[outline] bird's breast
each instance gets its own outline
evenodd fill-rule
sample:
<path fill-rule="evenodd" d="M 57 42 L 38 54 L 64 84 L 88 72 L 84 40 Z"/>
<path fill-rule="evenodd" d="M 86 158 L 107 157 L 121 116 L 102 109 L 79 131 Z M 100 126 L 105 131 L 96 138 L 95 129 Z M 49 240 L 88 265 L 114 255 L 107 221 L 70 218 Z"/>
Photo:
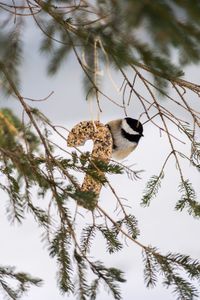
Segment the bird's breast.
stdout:
<path fill-rule="evenodd" d="M 127 147 L 126 148 L 122 147 L 116 148 L 116 150 L 113 150 L 112 157 L 115 159 L 120 160 L 126 158 L 137 146 L 137 144 L 133 144 L 133 142 L 132 145 L 130 145 Z"/>

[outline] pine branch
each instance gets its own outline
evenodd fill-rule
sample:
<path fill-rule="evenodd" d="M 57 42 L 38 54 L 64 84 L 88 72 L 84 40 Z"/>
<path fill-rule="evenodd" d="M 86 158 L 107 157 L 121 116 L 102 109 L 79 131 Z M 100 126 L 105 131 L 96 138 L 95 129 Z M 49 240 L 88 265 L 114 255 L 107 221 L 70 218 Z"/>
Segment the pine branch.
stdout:
<path fill-rule="evenodd" d="M 88 291 L 89 289 L 86 278 L 86 274 L 85 273 L 87 269 L 84 260 L 85 259 L 81 256 L 83 255 L 78 254 L 76 250 L 75 249 L 74 256 L 77 263 L 78 275 L 78 287 L 77 289 L 78 299 L 82 300 L 86 300 L 89 293 Z"/>
<path fill-rule="evenodd" d="M 92 244 L 94 238 L 96 234 L 96 229 L 95 225 L 90 225 L 88 226 L 84 228 L 83 228 L 81 236 L 81 248 L 83 252 L 84 253 L 88 253 Z"/>
<path fill-rule="evenodd" d="M 123 272 L 115 268 L 107 268 L 100 262 L 94 262 L 92 266 L 93 272 L 98 276 L 99 280 L 103 281 L 111 292 L 115 300 L 121 300 L 121 296 L 118 285 L 114 282 L 125 282 L 124 278 L 123 277 Z"/>
<path fill-rule="evenodd" d="M 148 288 L 156 286 L 157 280 L 157 274 L 158 270 L 153 257 L 149 252 L 147 255 L 146 251 L 143 251 L 144 270 L 144 278 L 146 285 Z"/>
<path fill-rule="evenodd" d="M 59 287 L 62 293 L 71 292 L 69 291 L 73 292 L 74 288 L 73 284 L 71 280 L 71 275 L 72 271 L 70 255 L 69 254 L 68 249 L 70 245 L 70 240 L 69 236 L 64 228 L 62 227 L 55 235 L 53 240 L 52 241 L 49 249 L 51 258 L 52 257 L 56 257 L 59 270 L 57 274 Z"/>
<path fill-rule="evenodd" d="M 124 223 L 127 229 L 129 235 L 134 239 L 135 239 L 139 236 L 140 232 L 138 228 L 138 222 L 134 215 L 128 214 L 130 215 L 125 216 L 124 221 Z"/>
<path fill-rule="evenodd" d="M 15 269 L 12 267 L 8 267 L 0 266 L 0 286 L 4 293 L 8 298 L 9 299 L 15 300 L 19 299 L 27 292 L 31 285 L 38 286 L 42 285 L 42 280 L 38 278 L 30 276 L 29 274 L 20 272 L 15 272 Z M 12 287 L 10 283 L 10 279 L 12 279 L 17 283 L 17 287 Z"/>
<path fill-rule="evenodd" d="M 181 198 L 177 203 L 175 207 L 176 209 L 181 211 L 185 208 L 187 208 L 189 214 L 193 216 L 194 217 L 200 217 L 200 203 L 196 201 L 196 194 L 192 185 L 189 181 L 190 180 L 184 180 L 186 181 L 182 181 L 179 186 L 179 191 L 182 193 Z"/>
<path fill-rule="evenodd" d="M 89 292 L 90 298 L 90 300 L 96 300 L 98 292 L 99 285 L 99 281 L 100 280 L 96 279 L 92 282 Z"/>
<path fill-rule="evenodd" d="M 25 102 L 29 99 L 21 96 L 18 87 L 18 73 L 21 60 L 22 46 L 21 38 L 22 18 L 31 15 L 44 36 L 40 50 L 49 54 L 49 70 L 52 74 L 57 72 L 63 64 L 70 51 L 74 53 L 87 80 L 87 89 L 93 90 L 100 110 L 98 94 L 102 95 L 126 113 L 133 93 L 142 106 L 141 118 L 145 116 L 154 126 L 167 135 L 171 150 L 158 176 L 151 176 L 142 200 L 143 205 L 148 206 L 152 198 L 156 196 L 159 190 L 168 158 L 173 154 L 181 178 L 180 191 L 182 195 L 176 206 L 178 210 L 188 209 L 189 213 L 196 217 L 200 216 L 200 206 L 196 199 L 196 194 L 189 180 L 185 180 L 179 158 L 180 152 L 174 147 L 173 140 L 182 141 L 169 129 L 168 122 L 187 136 L 192 146 L 190 160 L 199 170 L 199 143 L 195 136 L 200 123 L 199 111 L 186 100 L 184 95 L 188 89 L 199 96 L 200 88 L 197 84 L 190 83 L 180 78 L 183 74 L 180 69 L 182 65 L 200 61 L 200 21 L 199 17 L 200 7 L 199 2 L 190 1 L 178 2 L 161 1 L 156 4 L 152 1 L 141 1 L 135 5 L 130 1 L 126 1 L 126 5 L 121 1 L 96 1 L 95 4 L 87 0 L 80 4 L 67 5 L 64 0 L 56 4 L 52 1 L 35 0 L 34 3 L 27 1 L 25 6 L 21 5 L 0 3 L 0 14 L 15 18 L 14 23 L 9 22 L 9 17 L 3 24 L 0 39 L 0 73 L 4 90 L 14 95 L 22 106 L 30 121 L 31 129 L 17 120 L 13 114 L 7 110 L 0 110 L 0 169 L 9 184 L 0 184 L 0 188 L 8 194 L 10 201 L 9 208 L 12 212 L 12 217 L 21 222 L 27 210 L 32 214 L 39 225 L 44 227 L 46 237 L 50 243 L 50 255 L 56 257 L 58 265 L 58 283 L 62 292 L 78 293 L 80 299 L 96 299 L 100 283 L 104 282 L 116 300 L 121 298 L 118 283 L 124 281 L 121 271 L 114 268 L 107 268 L 100 262 L 93 263 L 88 256 L 97 229 L 101 232 L 106 242 L 108 252 L 113 253 L 122 249 L 121 235 L 142 249 L 145 267 L 143 271 L 147 287 L 155 286 L 160 275 L 166 287 L 172 286 L 178 299 L 194 299 L 197 295 L 197 290 L 184 275 L 193 280 L 199 279 L 199 262 L 183 255 L 170 253 L 164 256 L 159 253 L 157 249 L 145 246 L 137 240 L 139 233 L 136 217 L 126 212 L 126 208 L 104 175 L 98 176 L 97 168 L 106 174 L 120 174 L 125 172 L 132 178 L 138 178 L 138 173 L 116 163 L 107 165 L 99 161 L 91 161 L 89 155 L 83 153 L 79 156 L 71 153 L 70 158 L 54 156 L 54 149 L 62 149 L 59 145 L 54 146 L 50 139 L 49 129 L 58 135 L 57 128 L 43 115 L 37 110 L 32 108 Z M 69 171 L 86 173 L 91 175 L 95 180 L 108 185 L 123 216 L 111 217 L 107 211 L 98 206 L 96 196 L 93 192 L 87 193 L 81 191 L 77 179 Z M 105 73 L 112 66 L 117 67 L 124 81 L 121 91 L 123 90 L 122 105 L 105 94 L 99 85 L 99 77 L 104 73 L 99 71 L 99 66 Z M 188 121 L 182 119 L 157 99 L 155 90 L 161 92 L 174 105 L 184 111 L 192 120 L 193 130 L 185 125 Z M 80 239 L 80 246 L 76 226 L 79 205 L 90 211 L 93 220 L 83 229 Z M 32 189 L 36 184 L 38 188 L 38 195 L 44 197 L 47 191 L 51 196 L 47 212 L 34 204 L 31 198 Z M 1 278 L 0 270 L 0 279 L 1 285 L 11 299 L 16 299 L 20 293 Z M 78 207 L 72 223 L 67 205 L 71 199 L 75 200 Z M 57 213 L 55 224 L 50 231 L 51 203 L 55 205 Z M 178 49 L 180 62 L 175 65 L 171 60 L 172 48 Z M 144 96 L 143 91 L 139 91 L 135 86 L 136 77 L 143 84 L 148 94 Z M 154 83 L 140 73 L 136 67 L 151 73 Z M 166 88 L 172 85 L 178 98 L 167 95 Z M 144 29 L 149 38 L 145 41 L 138 37 L 137 32 Z M 87 281 L 87 273 L 93 270 L 95 277 L 90 286 Z M 184 20 L 176 13 L 180 8 L 185 16 Z M 77 282 L 73 282 L 72 273 L 77 270 Z M 130 91 L 127 103 L 125 95 L 127 86 Z M 128 74 L 128 69 L 134 71 L 134 80 Z M 72 252 L 77 269 L 75 269 L 71 260 Z M 157 122 L 157 116 L 161 121 L 161 127 Z M 97 217 L 102 221 L 96 223 Z M 26 286 L 20 287 L 24 292 Z M 21 282 L 25 275 L 21 274 Z M 37 133 L 33 134 L 32 127 Z"/>
<path fill-rule="evenodd" d="M 117 237 L 114 231 L 100 225 L 96 226 L 96 227 L 102 234 L 106 241 L 107 245 L 107 251 L 111 254 L 118 251 L 122 249 L 123 247 L 121 243 L 117 238 Z"/>
<path fill-rule="evenodd" d="M 172 286 L 174 290 L 172 291 L 177 295 L 177 299 L 183 299 L 187 300 L 194 299 L 198 296 L 198 291 L 196 287 L 190 282 L 185 279 L 183 273 L 182 275 L 181 269 L 185 271 L 188 275 L 190 279 L 191 278 L 200 279 L 200 265 L 197 260 L 193 260 L 187 256 L 179 254 L 174 254 L 170 253 L 165 256 L 158 253 L 157 249 L 149 247 L 145 249 L 144 254 L 144 259 L 145 265 L 144 274 L 147 287 L 152 287 L 156 284 L 157 278 L 157 274 L 162 274 L 163 278 L 163 285 L 167 287 Z"/>
<path fill-rule="evenodd" d="M 157 195 L 158 191 L 161 186 L 161 181 L 164 175 L 160 176 L 153 175 L 149 180 L 147 183 L 146 188 L 144 192 L 144 194 L 142 198 L 141 202 L 143 206 L 149 206 L 152 199 L 153 198 Z"/>

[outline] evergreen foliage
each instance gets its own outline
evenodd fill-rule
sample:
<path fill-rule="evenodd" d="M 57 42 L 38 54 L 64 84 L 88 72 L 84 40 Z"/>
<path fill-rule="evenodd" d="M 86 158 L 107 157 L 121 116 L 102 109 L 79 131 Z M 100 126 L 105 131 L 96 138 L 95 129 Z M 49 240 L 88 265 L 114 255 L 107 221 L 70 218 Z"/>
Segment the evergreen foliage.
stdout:
<path fill-rule="evenodd" d="M 187 0 L 165 0 L 149 1 L 139 0 L 111 0 L 81 1 L 63 0 L 25 0 L 13 1 L 1 0 L 0 5 L 0 88 L 5 94 L 14 96 L 20 104 L 27 119 L 20 120 L 10 109 L 0 108 L 0 169 L 1 177 L 0 188 L 8 195 L 7 212 L 9 221 L 22 223 L 27 214 L 31 214 L 38 226 L 42 228 L 44 242 L 48 245 L 49 255 L 57 261 L 57 281 L 61 293 L 72 293 L 82 300 L 97 299 L 102 284 L 112 295 L 114 299 L 121 300 L 120 285 L 125 281 L 123 272 L 115 267 L 105 266 L 103 262 L 91 258 L 91 252 L 100 233 L 105 242 L 105 249 L 110 255 L 122 250 L 128 240 L 143 251 L 144 276 L 146 287 L 154 287 L 161 278 L 164 286 L 172 288 L 176 299 L 187 300 L 198 298 L 198 287 L 195 283 L 200 277 L 200 263 L 189 256 L 178 253 L 161 254 L 157 248 L 144 245 L 139 241 L 139 229 L 137 219 L 129 210 L 123 198 L 119 197 L 110 182 L 107 175 L 112 174 L 121 175 L 125 173 L 132 180 L 139 179 L 142 171 L 134 171 L 131 167 L 112 161 L 108 164 L 91 157 L 90 153 L 75 152 L 69 153 L 52 139 L 52 132 L 65 141 L 67 136 L 37 109 L 29 105 L 28 99 L 20 93 L 20 67 L 23 62 L 24 32 L 28 24 L 27 17 L 31 17 L 35 22 L 40 42 L 39 52 L 48 58 L 47 72 L 50 76 L 56 74 L 66 61 L 70 53 L 74 53 L 84 75 L 86 99 L 92 94 L 100 112 L 99 96 L 103 97 L 119 107 L 126 116 L 133 97 L 140 104 L 141 110 L 140 118 L 144 120 L 143 125 L 149 122 L 168 138 L 170 150 L 158 175 L 153 175 L 147 183 L 141 202 L 143 206 L 149 206 L 152 199 L 157 196 L 169 158 L 173 158 L 180 178 L 180 197 L 175 208 L 179 211 L 186 209 L 192 217 L 200 218 L 200 204 L 192 184 L 185 175 L 181 161 L 185 159 L 200 171 L 200 144 L 199 140 L 200 112 L 187 96 L 192 94 L 199 100 L 200 86 L 182 79 L 183 74 L 182 67 L 194 63 L 200 63 L 200 2 Z M 18 300 L 32 285 L 40 286 L 41 280 L 24 273 L 16 272 L 12 267 L 0 267 L 0 285 L 3 292 L 9 299 Z M 110 191 L 113 195 L 107 200 L 115 206 L 112 214 L 98 204 L 95 193 L 81 191 L 78 173 L 88 174 Z M 115 68 L 122 78 L 121 101 L 109 97 L 102 88 L 102 73 L 110 74 Z M 184 142 L 191 145 L 190 153 L 179 151 L 177 144 Z M 77 224 L 84 213 L 86 221 L 80 234 Z M 37 190 L 37 198 L 45 199 L 45 204 L 40 207 L 34 197 L 35 186 Z M 175 97 L 168 93 L 167 87 L 173 89 Z M 166 102 L 158 100 L 158 94 L 166 98 Z M 10 283 L 10 279 L 19 285 L 14 288 Z M 178 138 L 177 131 L 181 133 L 183 141 Z M 179 110 L 180 114 L 176 113 L 174 106 Z M 166 105 L 167 100 L 173 107 Z M 104 174 L 100 177 L 99 170 Z M 174 54 L 177 59 L 173 62 Z M 180 117 L 183 111 L 184 118 Z"/>
<path fill-rule="evenodd" d="M 163 176 L 157 176 L 153 175 L 147 183 L 145 192 L 144 193 L 142 200 L 142 205 L 147 206 L 150 204 L 150 200 L 156 196 L 161 185 L 161 180 Z"/>
<path fill-rule="evenodd" d="M 168 253 L 165 257 L 156 251 L 158 250 L 150 247 L 144 250 L 144 260 L 145 266 L 144 273 L 146 285 L 149 287 L 153 287 L 156 283 L 158 278 L 158 274 L 163 276 L 163 283 L 166 287 L 173 286 L 173 292 L 177 295 L 176 299 L 182 299 L 186 300 L 193 299 L 198 297 L 198 292 L 196 287 L 195 287 L 188 281 L 184 278 L 182 273 L 183 271 L 187 274 L 189 278 L 194 278 L 199 279 L 200 273 L 200 266 L 198 261 L 192 259 L 188 256 L 177 254 Z"/>
<path fill-rule="evenodd" d="M 1 290 L 5 296 L 9 299 L 15 300 L 19 299 L 27 292 L 31 285 L 40 286 L 42 282 L 41 279 L 35 278 L 31 276 L 28 274 L 21 272 L 17 272 L 16 273 L 15 268 L 6 266 L 0 266 L 0 284 Z M 17 287 L 16 285 L 12 283 L 17 283 Z"/>
<path fill-rule="evenodd" d="M 200 217 L 200 204 L 197 200 L 196 202 L 196 194 L 192 185 L 189 181 L 190 180 L 186 180 L 182 182 L 181 183 L 179 187 L 181 194 L 182 192 L 181 199 L 177 202 L 176 207 L 176 209 L 181 211 L 186 207 L 188 208 L 188 212 L 195 217 Z"/>

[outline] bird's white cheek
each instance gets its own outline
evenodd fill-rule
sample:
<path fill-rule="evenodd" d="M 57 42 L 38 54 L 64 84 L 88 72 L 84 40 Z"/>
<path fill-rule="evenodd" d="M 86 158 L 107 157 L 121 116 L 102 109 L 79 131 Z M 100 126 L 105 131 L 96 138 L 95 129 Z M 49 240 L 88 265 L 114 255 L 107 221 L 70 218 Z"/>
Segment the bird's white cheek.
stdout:
<path fill-rule="evenodd" d="M 122 129 L 126 132 L 132 135 L 135 135 L 133 134 L 138 135 L 138 132 L 133 130 L 127 123 L 124 119 L 122 122 Z"/>

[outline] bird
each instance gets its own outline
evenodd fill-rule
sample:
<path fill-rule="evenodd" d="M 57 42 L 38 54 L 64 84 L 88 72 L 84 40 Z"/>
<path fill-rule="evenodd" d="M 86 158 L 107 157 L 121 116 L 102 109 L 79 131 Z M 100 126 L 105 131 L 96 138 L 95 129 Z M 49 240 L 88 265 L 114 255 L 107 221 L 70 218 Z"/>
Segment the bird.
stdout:
<path fill-rule="evenodd" d="M 141 137 L 143 137 L 143 126 L 140 121 L 129 117 L 125 117 L 127 118 L 113 120 L 109 122 L 106 124 L 111 133 L 113 142 L 112 156 L 114 159 L 121 160 L 127 157 L 137 146 L 139 142 Z"/>

